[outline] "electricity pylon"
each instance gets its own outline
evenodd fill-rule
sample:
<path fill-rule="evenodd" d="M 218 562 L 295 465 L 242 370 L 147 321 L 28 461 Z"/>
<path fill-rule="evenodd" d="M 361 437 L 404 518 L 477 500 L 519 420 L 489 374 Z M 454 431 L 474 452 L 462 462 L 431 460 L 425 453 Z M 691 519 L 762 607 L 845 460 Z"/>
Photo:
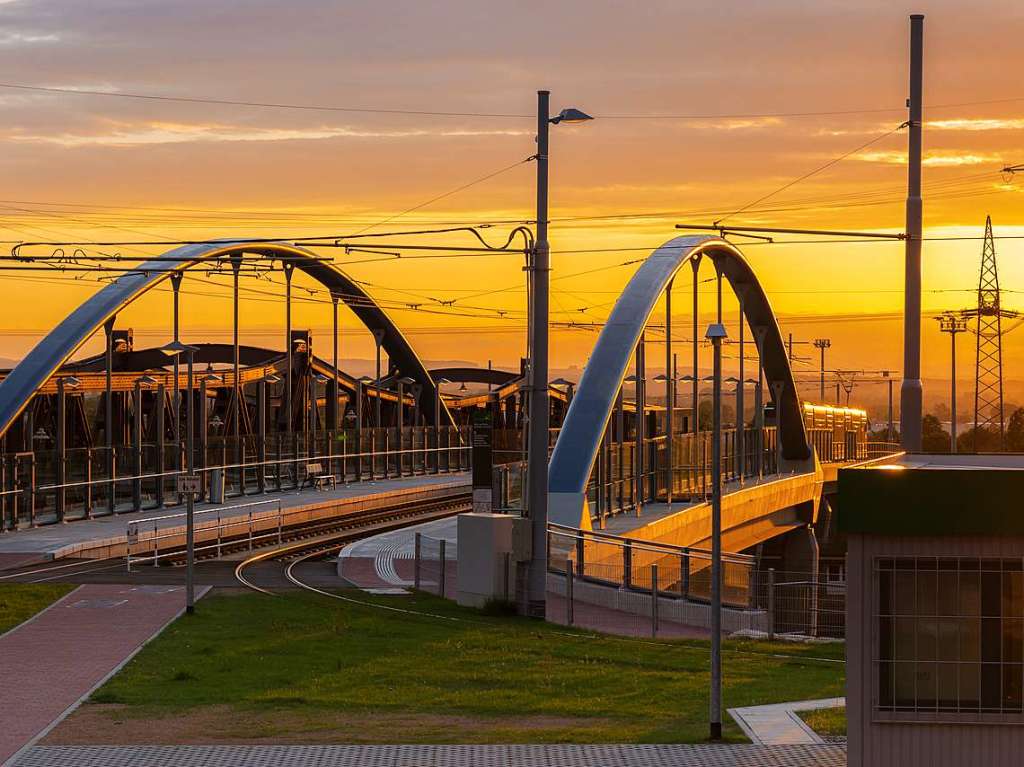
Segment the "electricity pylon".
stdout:
<path fill-rule="evenodd" d="M 977 449 L 977 431 L 983 428 L 994 432 L 998 429 L 1000 449 L 1003 445 L 1004 426 L 1001 342 L 1002 338 L 1001 319 L 1018 317 L 1018 312 L 1002 309 L 991 219 L 989 215 L 986 220 L 977 298 L 977 308 L 960 311 L 961 317 L 976 317 L 976 369 L 974 421 L 974 448 Z"/>

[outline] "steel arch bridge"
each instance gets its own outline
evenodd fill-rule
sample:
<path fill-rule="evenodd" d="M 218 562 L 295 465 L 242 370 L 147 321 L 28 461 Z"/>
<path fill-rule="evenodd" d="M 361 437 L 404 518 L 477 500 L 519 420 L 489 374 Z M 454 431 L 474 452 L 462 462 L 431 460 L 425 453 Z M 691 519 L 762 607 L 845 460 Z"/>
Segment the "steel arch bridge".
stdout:
<path fill-rule="evenodd" d="M 590 528 L 591 520 L 587 498 L 587 487 L 630 362 L 654 308 L 680 270 L 707 257 L 740 299 L 744 318 L 752 331 L 776 415 L 780 456 L 784 461 L 805 465 L 814 458 L 803 418 L 802 407 L 779 325 L 766 294 L 749 263 L 734 245 L 716 236 L 681 236 L 664 243 L 645 260 L 622 292 L 595 345 L 567 413 L 552 454 L 549 469 L 549 516 L 551 523 L 574 528 Z"/>
<path fill-rule="evenodd" d="M 380 337 L 380 344 L 395 367 L 420 385 L 418 403 L 427 421 L 434 422 L 436 408 L 441 407 L 437 417 L 446 425 L 452 425 L 451 415 L 437 394 L 435 382 L 397 326 L 360 285 L 331 263 L 318 258 L 311 251 L 286 243 L 237 241 L 184 245 L 133 268 L 130 273 L 120 277 L 85 301 L 40 341 L 0 384 L 0 438 L 5 434 L 29 405 L 33 397 L 91 336 L 116 317 L 118 313 L 160 284 L 205 262 L 235 259 L 250 254 L 278 260 L 305 273 L 329 290 L 333 299 L 345 303 L 369 330 Z"/>

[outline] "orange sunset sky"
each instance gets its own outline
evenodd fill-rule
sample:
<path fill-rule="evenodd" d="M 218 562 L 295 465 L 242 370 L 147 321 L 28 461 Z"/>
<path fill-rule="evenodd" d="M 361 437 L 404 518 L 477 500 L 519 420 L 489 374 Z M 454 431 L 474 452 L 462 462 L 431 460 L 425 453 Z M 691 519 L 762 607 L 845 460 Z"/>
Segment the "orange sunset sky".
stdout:
<path fill-rule="evenodd" d="M 266 2 L 97 0 L 81 3 L 0 1 L 0 83 L 69 89 L 328 106 L 498 114 L 510 116 L 430 116 L 243 107 L 52 93 L 0 87 L 0 239 L 15 241 L 295 236 L 414 229 L 451 222 L 514 221 L 532 219 L 534 165 L 524 164 L 388 222 L 395 215 L 533 154 L 533 120 L 536 88 L 551 88 L 553 109 L 574 105 L 598 118 L 590 124 L 552 128 L 552 320 L 601 323 L 641 256 L 674 235 L 675 222 L 708 223 L 898 126 L 906 117 L 908 13 L 925 12 L 925 236 L 979 237 L 988 212 L 1000 237 L 1024 237 L 1024 176 L 1006 178 L 999 169 L 1024 160 L 1024 4 L 1004 1 L 899 3 L 864 1 L 512 2 Z M 831 337 L 830 367 L 901 368 L 902 244 L 833 244 L 741 245 L 768 290 L 784 330 L 803 342 L 822 334 Z M 525 299 L 520 256 L 368 262 L 367 254 L 329 252 L 343 268 L 369 286 L 426 359 L 516 365 L 523 350 Z M 906 131 L 899 131 L 729 220 L 735 224 L 900 231 L 904 219 Z M 0 272 L 5 285 L 0 356 L 16 360 L 99 284 L 67 275 Z M 971 306 L 982 243 L 964 239 L 924 244 L 925 312 Z M 229 280 L 195 275 L 185 280 L 185 340 L 223 340 L 230 332 Z M 279 347 L 284 330 L 279 286 L 250 280 L 241 312 L 243 342 Z M 155 292 L 119 317 L 144 347 L 167 340 L 170 293 Z M 997 241 L 1005 307 L 1024 309 L 1024 238 Z M 582 365 L 595 337 L 593 331 L 552 329 L 552 365 Z M 948 341 L 925 319 L 924 376 L 948 379 Z M 329 303 L 300 302 L 295 326 L 312 326 L 327 343 Z M 1024 378 L 1024 330 L 1006 335 L 1007 378 Z M 346 313 L 345 355 L 369 358 L 370 337 Z M 689 355 L 688 277 L 676 300 L 680 356 Z M 961 377 L 971 376 L 970 336 L 961 338 Z M 104 251 L 139 256 L 164 250 L 113 246 Z M 486 236 L 503 239 L 508 226 L 495 225 Z"/>

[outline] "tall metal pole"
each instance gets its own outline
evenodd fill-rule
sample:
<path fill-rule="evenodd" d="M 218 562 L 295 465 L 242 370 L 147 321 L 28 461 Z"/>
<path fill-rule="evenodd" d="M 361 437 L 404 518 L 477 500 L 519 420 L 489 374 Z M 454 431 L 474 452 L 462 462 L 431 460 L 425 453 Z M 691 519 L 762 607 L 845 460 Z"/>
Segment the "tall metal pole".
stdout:
<path fill-rule="evenodd" d="M 541 89 L 538 93 L 536 176 L 536 238 L 532 268 L 529 272 L 532 300 L 530 323 L 531 344 L 527 473 L 527 507 L 532 529 L 532 552 L 528 570 L 527 599 L 527 612 L 531 617 L 544 619 L 546 600 L 548 488 L 548 438 L 549 416 L 548 367 L 549 278 L 548 205 L 549 92 Z"/>
<path fill-rule="evenodd" d="M 375 330 L 373 334 L 375 342 L 376 362 L 376 370 L 375 391 L 376 399 L 375 420 L 374 427 L 379 429 L 382 425 L 381 408 L 381 347 L 383 339 L 383 331 Z"/>
<path fill-rule="evenodd" d="M 337 431 L 339 427 L 340 418 L 339 407 L 340 387 L 339 372 L 339 318 L 338 314 L 339 306 L 339 298 L 336 294 L 332 294 L 333 316 L 333 409 L 333 416 L 331 426 L 332 430 Z"/>
<path fill-rule="evenodd" d="M 711 678 L 710 701 L 710 739 L 716 741 L 722 738 L 721 707 L 722 678 L 721 659 L 721 612 L 722 608 L 721 579 L 722 575 L 721 548 L 722 478 L 721 453 L 721 408 L 722 388 L 721 345 L 726 336 L 725 327 L 717 323 L 709 327 L 706 337 L 713 343 L 713 361 L 712 454 L 711 577 Z"/>
<path fill-rule="evenodd" d="M 894 422 L 893 399 L 893 382 L 892 378 L 889 378 L 888 383 L 888 415 L 887 438 L 887 442 L 893 442 L 894 436 Z M 888 377 L 888 371 L 886 371 L 886 376 Z"/>
<path fill-rule="evenodd" d="M 176 354 L 172 362 L 173 372 L 173 385 L 171 405 L 173 424 L 174 457 L 172 465 L 175 469 L 180 469 L 181 447 L 181 433 L 180 429 L 181 413 L 181 398 L 179 382 L 180 368 L 180 362 Z M 180 271 L 176 271 L 171 276 L 173 308 L 172 313 L 172 341 L 176 343 L 180 342 L 180 289 L 184 274 Z"/>
<path fill-rule="evenodd" d="M 957 407 L 956 384 L 956 333 L 951 331 L 951 401 L 950 405 L 951 411 L 951 444 L 950 451 L 955 454 L 957 451 Z"/>
<path fill-rule="evenodd" d="M 186 495 L 186 612 L 190 614 L 194 613 L 194 514 L 195 494 L 190 490 Z M 186 417 L 187 421 L 186 430 L 186 466 L 187 476 L 192 477 L 194 473 L 194 426 L 193 409 L 194 398 L 192 394 L 193 390 L 193 373 L 194 351 L 190 348 L 187 352 L 187 378 L 188 398 L 186 404 Z"/>
<path fill-rule="evenodd" d="M 922 137 L 923 47 L 923 14 L 911 15 L 910 64 L 910 87 L 908 129 L 908 195 L 906 203 L 904 337 L 904 364 L 901 391 L 901 443 L 904 449 L 915 452 L 921 449 L 922 409 L 922 385 L 920 377 L 921 345 L 921 291 L 922 207 L 921 184 Z"/>
<path fill-rule="evenodd" d="M 951 444 L 950 453 L 957 453 L 956 374 L 956 334 L 967 331 L 967 320 L 952 313 L 947 313 L 937 318 L 941 332 L 949 333 L 951 340 L 951 399 L 950 403 L 951 415 Z"/>
<path fill-rule="evenodd" d="M 826 349 L 830 348 L 830 339 L 824 338 L 816 338 L 813 342 L 814 346 L 820 350 L 820 385 L 819 400 L 820 404 L 825 404 L 825 353 Z M 838 394 L 837 396 L 837 404 L 838 402 Z"/>
<path fill-rule="evenodd" d="M 285 274 L 286 284 L 286 378 L 284 410 L 286 414 L 286 432 L 288 436 L 289 446 L 292 442 L 293 424 L 292 420 L 293 412 L 293 347 L 291 335 L 292 320 L 291 316 L 292 278 L 294 267 L 290 261 L 284 261 L 282 265 Z"/>
<path fill-rule="evenodd" d="M 57 417 L 56 440 L 56 477 L 58 487 L 55 500 L 58 522 L 63 522 L 65 513 L 66 490 L 64 486 L 66 481 L 66 401 L 65 378 L 57 378 Z"/>
<path fill-rule="evenodd" d="M 665 334 L 665 389 L 666 411 L 666 470 L 665 474 L 666 490 L 666 499 L 668 504 L 672 504 L 673 479 L 674 475 L 673 466 L 673 440 L 674 430 L 673 426 L 675 409 L 674 392 L 675 383 L 672 367 L 672 329 L 671 296 L 673 281 L 670 280 L 665 290 L 666 323 Z"/>
<path fill-rule="evenodd" d="M 113 342 L 112 335 L 115 318 L 111 317 L 104 325 L 106 345 L 105 352 L 105 398 L 104 437 L 106 452 L 106 467 L 108 482 L 108 503 L 111 514 L 115 512 L 116 499 L 115 494 L 115 484 L 113 480 L 115 464 L 113 452 L 113 421 L 112 388 Z"/>
<path fill-rule="evenodd" d="M 745 362 L 744 303 L 741 295 L 737 295 L 738 305 L 738 314 L 739 366 L 736 402 L 736 451 L 738 464 L 737 473 L 740 483 L 743 483 L 746 467 L 745 446 Z"/>
<path fill-rule="evenodd" d="M 693 276 L 692 287 L 692 385 L 693 433 L 697 434 L 699 430 L 699 354 L 698 335 L 699 331 L 698 316 L 699 305 L 698 288 L 698 277 L 701 255 L 696 255 L 690 259 Z"/>
<path fill-rule="evenodd" d="M 233 427 L 232 431 L 234 444 L 233 453 L 233 461 L 237 467 L 239 493 L 244 494 L 244 480 L 245 474 L 240 465 L 242 461 L 240 439 L 240 419 L 241 409 L 240 404 L 241 388 L 239 383 L 240 369 L 239 326 L 239 281 L 241 261 L 241 256 L 236 256 L 232 258 L 233 282 L 233 410 L 232 415 Z M 191 387 L 188 396 L 192 397 Z"/>

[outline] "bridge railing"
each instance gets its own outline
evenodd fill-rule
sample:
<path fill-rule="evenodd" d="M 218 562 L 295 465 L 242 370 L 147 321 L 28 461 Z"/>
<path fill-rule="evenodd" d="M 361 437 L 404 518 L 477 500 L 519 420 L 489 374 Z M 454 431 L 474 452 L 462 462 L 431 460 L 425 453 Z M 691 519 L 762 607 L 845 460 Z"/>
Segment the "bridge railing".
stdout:
<path fill-rule="evenodd" d="M 242 437 L 237 450 L 233 438 L 215 436 L 195 445 L 195 470 L 202 478 L 201 500 L 219 501 L 270 492 L 300 489 L 305 483 L 309 464 L 315 463 L 342 483 L 468 470 L 471 453 L 468 427 L 403 427 L 319 431 L 314 438 L 311 433 L 271 433 L 264 438 Z M 0 531 L 176 505 L 181 501 L 175 490 L 175 476 L 183 473 L 185 448 L 170 440 L 116 446 L 110 450 L 102 447 L 67 449 L 63 457 L 63 481 L 59 481 L 61 460 L 55 448 L 0 454 Z"/>

